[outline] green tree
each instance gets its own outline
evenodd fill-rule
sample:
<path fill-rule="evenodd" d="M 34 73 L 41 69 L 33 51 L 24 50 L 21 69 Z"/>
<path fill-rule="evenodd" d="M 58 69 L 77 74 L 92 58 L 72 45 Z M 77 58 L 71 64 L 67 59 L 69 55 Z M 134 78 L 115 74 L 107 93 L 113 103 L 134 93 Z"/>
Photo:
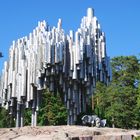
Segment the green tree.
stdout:
<path fill-rule="evenodd" d="M 107 89 L 108 97 L 108 101 L 107 99 L 108 105 L 106 109 L 106 115 L 105 113 L 106 119 L 107 117 L 109 121 L 112 126 L 124 128 L 133 128 L 137 125 L 136 116 L 137 96 L 137 90 L 129 86 L 116 86 L 115 84 L 115 88 L 112 83 Z"/>
<path fill-rule="evenodd" d="M 24 126 L 30 126 L 31 124 L 31 116 L 32 112 L 31 108 L 26 108 L 24 111 Z"/>
<path fill-rule="evenodd" d="M 140 118 L 139 115 L 138 98 L 139 94 L 138 93 L 138 89 L 136 83 L 139 79 L 139 74 L 138 76 L 139 70 L 139 63 L 138 59 L 134 56 L 119 56 L 121 57 L 117 57 L 113 58 L 111 62 L 112 66 L 112 76 L 113 78 L 111 84 L 107 87 L 100 83 L 96 86 L 95 98 L 97 102 L 95 106 L 95 111 L 98 110 L 99 117 L 100 116 L 102 116 L 106 118 L 109 126 L 125 128 L 133 128 L 138 127 Z"/>
<path fill-rule="evenodd" d="M 46 90 L 43 91 L 41 98 L 41 103 L 39 109 L 38 114 L 37 118 L 38 117 L 37 121 L 38 125 L 42 126 L 45 125 L 63 125 L 67 123 L 67 111 L 65 106 L 61 100 L 60 96 L 58 95 L 54 95 L 54 93 L 49 92 L 47 88 Z M 31 113 L 32 113 L 31 109 L 26 109 L 24 112 L 24 125 L 31 125 Z"/>
<path fill-rule="evenodd" d="M 106 101 L 107 96 L 106 95 L 106 85 L 104 83 L 98 82 L 96 83 L 96 87 L 94 99 L 93 102 L 95 103 L 93 103 L 95 108 L 94 111 L 94 113 L 98 115 L 99 117 L 104 118 L 105 116 L 104 112 L 105 114 L 105 107 L 107 102 Z"/>
<path fill-rule="evenodd" d="M 62 102 L 60 96 L 58 95 L 54 96 L 54 94 L 50 92 L 47 89 L 43 92 L 42 97 L 42 101 L 39 111 L 38 120 L 38 124 L 41 125 L 62 125 L 66 124 L 67 120 L 67 112 L 66 108 Z"/>
<path fill-rule="evenodd" d="M 15 122 L 12 116 L 11 117 L 9 113 L 8 110 L 4 109 L 6 108 L 0 107 L 0 128 L 5 128 L 14 127 L 15 126 Z"/>
<path fill-rule="evenodd" d="M 115 57 L 111 60 L 112 70 L 113 77 L 112 82 L 113 82 L 120 85 L 121 86 L 133 86 L 134 88 L 136 80 L 140 79 L 139 78 L 139 61 L 136 56 L 118 56 L 120 57 Z"/>

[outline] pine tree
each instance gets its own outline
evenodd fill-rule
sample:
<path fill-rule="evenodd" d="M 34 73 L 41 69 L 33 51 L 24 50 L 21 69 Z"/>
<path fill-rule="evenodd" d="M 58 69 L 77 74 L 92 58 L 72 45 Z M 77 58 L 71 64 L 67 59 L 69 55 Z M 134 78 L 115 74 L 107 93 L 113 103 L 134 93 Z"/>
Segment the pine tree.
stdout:
<path fill-rule="evenodd" d="M 67 120 L 67 112 L 66 108 L 62 102 L 60 96 L 58 94 L 54 96 L 54 94 L 50 92 L 47 89 L 43 92 L 42 97 L 42 101 L 39 112 L 38 115 L 39 113 L 38 119 L 38 123 L 41 125 L 62 125 L 66 124 Z"/>

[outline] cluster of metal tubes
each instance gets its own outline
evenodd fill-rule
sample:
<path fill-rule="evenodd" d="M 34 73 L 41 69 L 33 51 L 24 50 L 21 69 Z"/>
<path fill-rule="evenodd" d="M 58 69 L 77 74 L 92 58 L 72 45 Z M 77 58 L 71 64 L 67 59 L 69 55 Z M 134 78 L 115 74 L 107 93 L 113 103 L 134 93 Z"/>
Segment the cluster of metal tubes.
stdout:
<path fill-rule="evenodd" d="M 102 31 L 97 19 L 94 15 L 93 9 L 88 7 L 87 12 L 87 16 L 83 17 L 81 21 L 80 27 L 76 32 L 70 31 L 69 35 L 65 35 L 64 31 L 62 28 L 62 22 L 59 18 L 57 27 L 50 28 L 45 21 L 37 23 L 39 24 L 27 38 L 27 36 L 14 41 L 9 50 L 9 60 L 4 63 L 4 67 L 0 81 L 0 101 L 2 106 L 9 110 L 9 113 L 15 117 L 16 121 L 16 126 L 19 127 L 23 126 L 23 118 L 24 120 L 23 111 L 26 108 L 31 108 L 32 110 L 31 122 L 32 126 L 37 126 L 37 114 L 39 107 L 42 89 L 48 88 L 52 93 L 57 94 L 57 93 L 61 94 L 63 101 L 67 108 L 68 114 L 67 124 L 73 124 L 76 122 L 77 116 L 80 112 L 86 111 L 86 106 L 88 103 L 90 98 L 94 91 L 96 85 L 96 81 L 102 81 L 108 85 L 111 79 L 111 75 L 110 60 L 106 53 L 106 44 L 105 35 Z"/>

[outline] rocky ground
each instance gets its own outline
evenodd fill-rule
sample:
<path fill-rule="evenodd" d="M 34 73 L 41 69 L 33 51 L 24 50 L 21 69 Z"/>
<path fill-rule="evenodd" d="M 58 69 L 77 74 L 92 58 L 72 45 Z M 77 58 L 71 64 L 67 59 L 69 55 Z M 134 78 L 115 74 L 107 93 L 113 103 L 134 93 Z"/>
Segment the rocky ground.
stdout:
<path fill-rule="evenodd" d="M 128 130 L 113 128 L 98 128 L 94 127 L 76 126 L 52 126 L 36 127 L 32 127 L 26 126 L 28 127 L 16 128 L 4 128 L 0 129 L 0 140 L 132 140 L 136 137 L 140 136 L 140 131 L 138 130 Z"/>

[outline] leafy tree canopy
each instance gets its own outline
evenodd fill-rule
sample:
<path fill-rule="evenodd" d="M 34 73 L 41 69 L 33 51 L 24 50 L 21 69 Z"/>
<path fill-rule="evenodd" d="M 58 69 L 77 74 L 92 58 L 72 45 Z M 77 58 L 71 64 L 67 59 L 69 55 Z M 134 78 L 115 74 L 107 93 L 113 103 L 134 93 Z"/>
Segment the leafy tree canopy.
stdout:
<path fill-rule="evenodd" d="M 94 96 L 95 107 L 94 111 L 101 117 L 103 117 L 107 119 L 109 127 L 110 126 L 112 126 L 124 128 L 134 128 L 139 127 L 140 115 L 139 111 L 140 105 L 140 92 L 138 92 L 138 88 L 135 83 L 139 80 L 139 73 L 140 69 L 139 60 L 134 56 L 122 56 L 118 57 L 114 57 L 111 61 L 112 67 L 112 76 L 113 78 L 111 84 L 107 87 L 102 83 L 98 82 L 96 86 L 95 97 Z"/>

